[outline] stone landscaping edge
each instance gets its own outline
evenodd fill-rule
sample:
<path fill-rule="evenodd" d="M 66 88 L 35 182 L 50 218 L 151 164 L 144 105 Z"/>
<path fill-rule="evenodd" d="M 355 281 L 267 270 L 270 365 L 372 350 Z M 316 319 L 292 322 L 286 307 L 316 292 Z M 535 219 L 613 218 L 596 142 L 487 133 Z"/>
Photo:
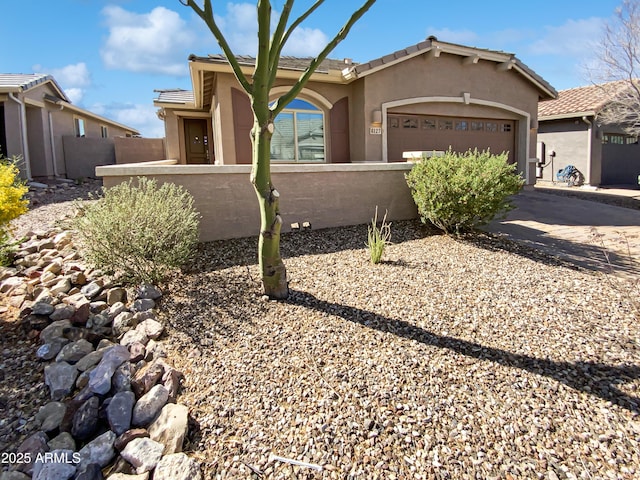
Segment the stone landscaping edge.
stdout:
<path fill-rule="evenodd" d="M 50 402 L 40 408 L 35 416 L 36 432 L 28 436 L 2 464 L 10 469 L 0 474 L 0 480 L 19 480 L 31 478 L 39 480 L 146 479 L 201 479 L 200 465 L 181 451 L 188 428 L 189 408 L 175 402 L 184 375 L 170 365 L 159 338 L 165 329 L 153 309 L 163 293 L 151 284 L 128 290 L 111 278 L 85 265 L 74 244 L 71 232 L 54 228 L 43 232 L 31 232 L 17 250 L 12 266 L 0 268 L 0 294 L 3 314 L 15 314 L 29 339 L 40 341 L 35 357 L 44 365 L 44 383 L 48 387 Z"/>

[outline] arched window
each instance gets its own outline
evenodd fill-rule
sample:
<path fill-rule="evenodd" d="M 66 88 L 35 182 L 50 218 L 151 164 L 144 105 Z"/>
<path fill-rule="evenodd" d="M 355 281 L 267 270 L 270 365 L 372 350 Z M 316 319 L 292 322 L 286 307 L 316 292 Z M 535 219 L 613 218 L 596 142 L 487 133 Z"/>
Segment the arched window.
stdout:
<path fill-rule="evenodd" d="M 287 107 L 278 114 L 274 122 L 274 131 L 271 142 L 271 160 L 275 162 L 325 162 L 325 156 L 324 117 L 323 113 L 319 108 L 304 100 L 294 99 Z"/>

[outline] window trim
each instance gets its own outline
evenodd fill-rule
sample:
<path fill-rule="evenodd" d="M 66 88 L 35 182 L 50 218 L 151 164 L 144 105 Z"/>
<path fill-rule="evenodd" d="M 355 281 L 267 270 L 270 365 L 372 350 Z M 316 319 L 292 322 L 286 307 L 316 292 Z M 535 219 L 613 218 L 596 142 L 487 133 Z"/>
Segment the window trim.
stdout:
<path fill-rule="evenodd" d="M 291 101 L 299 100 L 304 101 L 316 109 L 312 110 L 297 108 L 291 108 L 285 107 L 278 115 L 287 113 L 293 115 L 294 159 L 281 160 L 271 158 L 272 163 L 285 164 L 324 164 L 328 163 L 327 154 L 328 150 L 327 137 L 327 121 L 328 115 L 324 108 L 305 96 L 299 96 Z M 298 131 L 297 113 L 321 115 L 322 119 L 323 160 L 301 160 L 299 157 L 299 147 L 297 131 Z"/>
<path fill-rule="evenodd" d="M 86 126 L 87 128 L 86 120 L 85 118 L 77 115 L 73 115 L 74 125 L 74 132 L 75 136 L 79 138 L 86 137 Z M 79 127 L 82 126 L 82 128 Z"/>

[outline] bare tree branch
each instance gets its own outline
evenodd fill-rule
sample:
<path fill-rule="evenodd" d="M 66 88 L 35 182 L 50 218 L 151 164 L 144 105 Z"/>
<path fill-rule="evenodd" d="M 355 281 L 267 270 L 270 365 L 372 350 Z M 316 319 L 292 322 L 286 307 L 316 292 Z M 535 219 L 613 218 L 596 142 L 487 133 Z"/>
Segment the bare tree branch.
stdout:
<path fill-rule="evenodd" d="M 353 13 L 351 17 L 336 35 L 325 47 L 320 54 L 313 59 L 310 64 L 297 81 L 286 94 L 280 97 L 272 107 L 273 115 L 277 115 L 289 103 L 297 96 L 309 79 L 319 66 L 327 57 L 330 52 L 346 37 L 353 26 L 368 10 L 374 4 L 376 0 L 367 0 L 357 11 Z"/>
<path fill-rule="evenodd" d="M 235 75 L 241 85 L 247 94 L 251 95 L 253 90 L 252 84 L 242 71 L 236 56 L 232 51 L 226 39 L 219 28 L 215 20 L 211 0 L 204 0 L 204 9 L 199 6 L 195 0 L 179 0 L 181 4 L 190 7 L 207 25 L 221 48 Z"/>
<path fill-rule="evenodd" d="M 618 125 L 628 134 L 634 136 L 640 135 L 640 85 L 639 81 L 640 73 L 640 0 L 624 0 L 621 6 L 616 9 L 614 21 L 605 25 L 601 46 L 596 69 L 591 69 L 592 82 L 600 88 L 606 101 L 602 109 L 598 114 L 599 123 L 607 125 Z"/>

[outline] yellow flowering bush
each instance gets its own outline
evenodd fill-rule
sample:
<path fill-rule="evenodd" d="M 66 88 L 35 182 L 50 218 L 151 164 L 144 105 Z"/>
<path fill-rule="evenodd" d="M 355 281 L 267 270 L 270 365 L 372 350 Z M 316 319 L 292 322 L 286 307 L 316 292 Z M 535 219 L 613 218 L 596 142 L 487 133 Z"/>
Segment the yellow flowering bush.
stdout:
<path fill-rule="evenodd" d="M 19 179 L 19 171 L 17 165 L 19 158 L 15 157 L 11 159 L 7 159 L 0 156 L 0 249 L 4 248 L 8 239 L 9 227 L 9 222 L 18 217 L 27 211 L 28 200 L 24 197 L 29 188 Z"/>

